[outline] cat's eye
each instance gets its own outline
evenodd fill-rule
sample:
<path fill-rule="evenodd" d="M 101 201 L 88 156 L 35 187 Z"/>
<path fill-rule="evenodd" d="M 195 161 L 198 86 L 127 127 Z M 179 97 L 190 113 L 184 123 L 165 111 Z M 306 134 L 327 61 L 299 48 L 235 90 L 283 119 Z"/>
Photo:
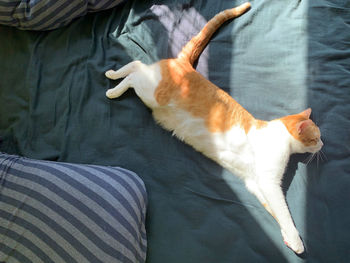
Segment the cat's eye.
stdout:
<path fill-rule="evenodd" d="M 309 141 L 310 143 L 314 143 L 317 144 L 318 143 L 320 139 L 318 138 L 313 138 L 315 139 L 310 139 Z"/>

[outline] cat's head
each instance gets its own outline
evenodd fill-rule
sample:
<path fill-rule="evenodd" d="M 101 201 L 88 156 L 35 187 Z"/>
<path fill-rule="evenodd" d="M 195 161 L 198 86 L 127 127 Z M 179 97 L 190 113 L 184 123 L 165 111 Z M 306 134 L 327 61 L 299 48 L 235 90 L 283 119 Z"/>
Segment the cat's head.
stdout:
<path fill-rule="evenodd" d="M 323 144 L 321 137 L 320 129 L 318 127 L 310 118 L 311 112 L 310 108 L 298 114 L 291 115 L 281 118 L 281 120 L 284 124 L 289 132 L 295 140 L 293 140 L 292 145 L 292 151 L 296 153 L 306 153 L 304 152 L 316 153 L 322 148 Z"/>

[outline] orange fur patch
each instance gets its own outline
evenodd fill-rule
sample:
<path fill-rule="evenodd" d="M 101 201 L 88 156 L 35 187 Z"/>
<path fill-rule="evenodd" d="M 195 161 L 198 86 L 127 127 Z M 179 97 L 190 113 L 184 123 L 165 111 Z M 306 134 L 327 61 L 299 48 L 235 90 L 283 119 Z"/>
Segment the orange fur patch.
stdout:
<path fill-rule="evenodd" d="M 250 9 L 251 6 L 249 2 L 248 2 L 234 8 L 225 10 L 219 13 L 211 19 L 208 22 L 199 33 L 188 42 L 184 47 L 178 56 L 178 58 L 183 59 L 187 61 L 192 65 L 196 61 L 203 50 L 207 44 L 209 40 L 214 33 L 225 21 L 238 17 L 243 14 Z"/>
<path fill-rule="evenodd" d="M 222 11 L 210 20 L 199 33 L 188 42 L 179 54 L 177 59 L 171 59 L 163 60 L 159 62 L 161 69 L 162 79 L 157 88 L 154 95 L 157 101 L 161 106 L 165 106 L 171 102 L 176 103 L 178 107 L 190 113 L 195 117 L 203 118 L 209 131 L 214 132 L 225 132 L 235 125 L 239 125 L 248 133 L 252 126 L 260 128 L 266 125 L 266 122 L 257 120 L 239 104 L 228 94 L 206 79 L 191 66 L 198 57 L 216 30 L 226 21 L 241 15 L 250 9 L 250 3 L 245 3 L 240 6 Z"/>
<path fill-rule="evenodd" d="M 190 113 L 195 117 L 203 118 L 209 131 L 214 132 L 223 132 L 228 130 L 235 125 L 240 125 L 247 134 L 253 125 L 261 129 L 267 122 L 257 120 L 228 94 L 205 78 L 193 68 L 189 62 L 178 59 L 168 59 L 160 61 L 162 80 L 159 84 L 155 92 L 155 98 L 160 105 L 164 106 L 171 102 L 176 103 L 178 107 L 185 110 Z"/>

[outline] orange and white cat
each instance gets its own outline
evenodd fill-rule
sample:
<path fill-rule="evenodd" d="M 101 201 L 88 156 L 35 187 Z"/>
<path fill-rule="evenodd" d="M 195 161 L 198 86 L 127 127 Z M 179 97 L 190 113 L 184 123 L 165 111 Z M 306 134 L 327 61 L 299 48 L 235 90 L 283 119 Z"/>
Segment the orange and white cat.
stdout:
<path fill-rule="evenodd" d="M 250 7 L 249 2 L 235 8 L 226 10 L 218 14 L 208 22 L 205 26 L 182 50 L 177 58 L 163 60 L 151 65 L 146 65 L 139 61 L 135 61 L 128 64 L 116 71 L 110 70 L 106 72 L 106 76 L 111 79 L 125 78 L 115 87 L 108 90 L 106 94 L 108 98 L 115 98 L 121 96 L 128 88 L 132 87 L 143 102 L 152 110 L 155 120 L 166 129 L 173 132 L 176 136 L 244 180 L 249 191 L 254 194 L 266 209 L 279 223 L 285 244 L 298 254 L 303 253 L 304 249 L 303 243 L 293 222 L 281 188 L 281 180 L 291 153 L 319 152 L 323 144 L 320 138 L 320 129 L 310 120 L 311 108 L 298 114 L 286 116 L 269 122 L 256 119 L 230 96 L 205 78 L 193 68 L 193 64 L 201 53 L 213 34 L 225 21 L 239 16 L 247 11 Z"/>

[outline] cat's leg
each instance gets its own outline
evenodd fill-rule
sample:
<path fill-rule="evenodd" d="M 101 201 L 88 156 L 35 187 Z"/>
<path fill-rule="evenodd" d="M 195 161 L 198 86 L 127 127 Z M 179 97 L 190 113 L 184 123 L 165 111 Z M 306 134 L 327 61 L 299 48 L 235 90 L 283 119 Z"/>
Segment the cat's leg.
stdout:
<path fill-rule="evenodd" d="M 276 216 L 272 213 L 272 212 L 271 208 L 269 206 L 267 201 L 266 200 L 259 187 L 255 180 L 251 179 L 247 179 L 246 181 L 245 179 L 245 184 L 247 188 L 250 192 L 256 196 L 259 201 L 270 214 L 274 217 Z"/>
<path fill-rule="evenodd" d="M 271 213 L 279 224 L 281 229 L 281 233 L 283 237 L 285 244 L 298 254 L 304 253 L 304 248 L 303 243 L 295 226 L 289 210 L 282 190 L 280 184 L 272 180 L 262 179 L 264 180 L 259 181 L 258 185 L 271 211 Z"/>
<path fill-rule="evenodd" d="M 107 71 L 105 75 L 109 78 L 115 79 L 125 77 L 115 88 L 109 89 L 106 93 L 107 98 L 116 98 L 122 95 L 127 89 L 133 87 L 138 97 L 149 107 L 153 109 L 159 105 L 154 95 L 157 88 L 159 84 L 162 79 L 161 71 L 159 63 L 155 63 L 150 65 L 146 65 L 139 61 L 134 61 L 115 71 Z"/>
<path fill-rule="evenodd" d="M 124 78 L 125 77 L 131 73 L 137 71 L 138 69 L 142 64 L 142 62 L 138 61 L 133 61 L 124 66 L 116 71 L 112 70 L 108 70 L 105 74 L 107 78 L 115 80 L 120 78 Z"/>
<path fill-rule="evenodd" d="M 129 88 L 134 86 L 133 80 L 135 77 L 134 75 L 139 71 L 143 64 L 142 62 L 138 61 L 133 61 L 124 66 L 116 71 L 112 70 L 110 70 L 105 73 L 106 77 L 114 80 L 125 77 L 125 79 L 120 82 L 117 86 L 111 89 L 110 89 L 106 92 L 106 96 L 111 99 L 116 98 L 120 96 Z"/>
<path fill-rule="evenodd" d="M 107 97 L 111 99 L 116 98 L 122 95 L 128 88 L 132 87 L 132 75 L 129 75 L 124 79 L 115 87 L 111 89 L 107 90 L 106 95 Z"/>

